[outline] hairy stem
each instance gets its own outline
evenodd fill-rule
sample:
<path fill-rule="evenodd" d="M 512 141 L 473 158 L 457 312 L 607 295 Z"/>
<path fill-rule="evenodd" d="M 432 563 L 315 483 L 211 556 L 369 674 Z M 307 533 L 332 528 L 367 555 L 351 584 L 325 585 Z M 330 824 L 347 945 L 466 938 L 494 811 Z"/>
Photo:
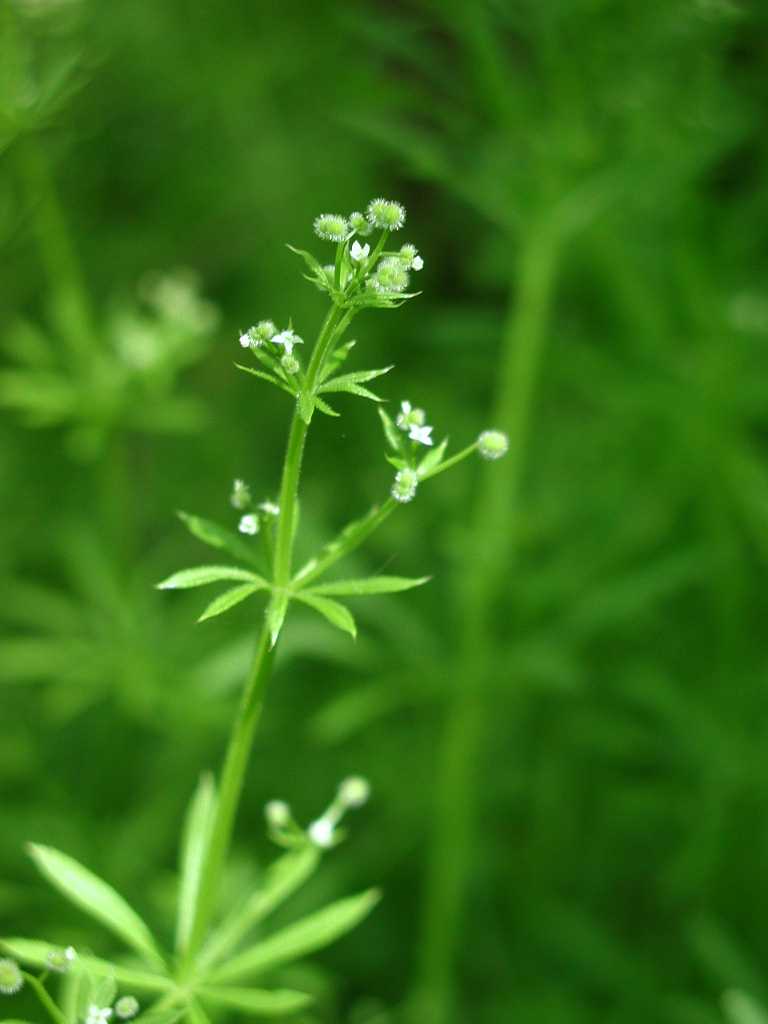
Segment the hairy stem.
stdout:
<path fill-rule="evenodd" d="M 515 554 L 520 517 L 519 494 L 536 385 L 539 375 L 558 252 L 557 235 L 550 223 L 540 222 L 526 235 L 517 267 L 511 308 L 504 334 L 500 376 L 495 403 L 494 425 L 507 431 L 510 444 L 509 455 L 492 475 L 487 475 L 477 495 L 470 543 L 469 576 L 463 580 L 458 618 L 461 623 L 458 657 L 438 753 L 435 823 L 429 860 L 423 916 L 423 938 L 414 1005 L 415 1018 L 423 1024 L 444 1024 L 452 1019 L 454 972 L 468 867 L 474 838 L 479 762 L 491 709 L 485 689 L 492 670 L 489 616 L 502 579 L 508 574 Z"/>

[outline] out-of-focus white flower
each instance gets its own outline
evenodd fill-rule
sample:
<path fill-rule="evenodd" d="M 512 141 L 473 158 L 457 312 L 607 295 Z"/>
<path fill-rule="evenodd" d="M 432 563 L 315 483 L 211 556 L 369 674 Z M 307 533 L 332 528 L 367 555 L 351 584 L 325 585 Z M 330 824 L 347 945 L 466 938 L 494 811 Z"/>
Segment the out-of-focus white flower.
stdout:
<path fill-rule="evenodd" d="M 431 437 L 433 427 L 429 426 L 420 426 L 415 424 L 410 427 L 408 436 L 413 441 L 428 446 L 432 446 L 434 442 Z"/>
<path fill-rule="evenodd" d="M 370 251 L 370 245 L 367 243 L 361 246 L 359 242 L 355 240 L 350 249 L 350 256 L 353 261 L 360 262 L 368 258 Z"/>
<path fill-rule="evenodd" d="M 242 516 L 239 522 L 238 527 L 239 532 L 248 535 L 256 535 L 259 531 L 259 521 L 257 516 L 253 514 L 247 514 Z"/>

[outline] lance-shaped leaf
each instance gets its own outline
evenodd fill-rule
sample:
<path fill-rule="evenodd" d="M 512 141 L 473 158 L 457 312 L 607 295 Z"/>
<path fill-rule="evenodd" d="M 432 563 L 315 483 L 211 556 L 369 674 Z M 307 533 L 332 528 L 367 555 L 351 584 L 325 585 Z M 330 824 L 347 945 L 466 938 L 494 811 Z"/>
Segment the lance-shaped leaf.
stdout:
<path fill-rule="evenodd" d="M 287 612 L 289 601 L 289 596 L 284 592 L 273 592 L 272 598 L 267 609 L 266 616 L 268 629 L 270 634 L 270 646 L 274 647 L 281 631 Z"/>
<path fill-rule="evenodd" d="M 403 435 L 400 434 L 390 416 L 386 413 L 384 409 L 380 408 L 377 410 L 381 420 L 386 440 L 395 452 L 401 452 Z"/>
<path fill-rule="evenodd" d="M 234 532 L 208 519 L 179 511 L 178 515 L 189 531 L 198 539 L 209 546 L 226 551 L 235 557 L 252 565 L 258 565 L 257 555 L 251 547 Z"/>
<path fill-rule="evenodd" d="M 350 340 L 338 346 L 328 358 L 320 374 L 320 381 L 322 382 L 332 375 L 339 366 L 345 361 L 356 344 L 356 340 Z"/>
<path fill-rule="evenodd" d="M 380 397 L 362 385 L 367 382 L 389 372 L 394 366 L 389 366 L 379 369 L 353 372 L 332 378 L 320 385 L 319 392 L 346 392 L 377 401 L 381 401 Z"/>
<path fill-rule="evenodd" d="M 309 252 L 292 246 L 288 243 L 287 248 L 295 254 L 301 257 L 314 275 L 324 279 L 324 273 L 323 268 L 316 258 Z"/>
<path fill-rule="evenodd" d="M 181 570 L 173 574 L 156 585 L 158 589 L 185 589 L 198 587 L 224 580 L 231 580 L 247 582 L 263 582 L 266 586 L 266 581 L 253 572 L 234 566 L 207 565 Z"/>
<path fill-rule="evenodd" d="M 447 437 L 437 446 L 429 450 L 417 467 L 417 472 L 420 477 L 427 475 L 437 467 L 442 462 L 448 443 Z"/>
<path fill-rule="evenodd" d="M 395 500 L 391 498 L 381 506 L 375 506 L 364 516 L 347 524 L 336 538 L 327 543 L 318 556 L 306 563 L 294 578 L 294 584 L 300 584 L 305 580 L 309 582 L 316 578 L 342 557 L 359 546 L 391 513 L 396 506 Z"/>
<path fill-rule="evenodd" d="M 314 403 L 318 410 L 327 415 L 333 417 L 339 417 L 340 414 L 326 402 L 318 396 L 315 396 Z"/>
<path fill-rule="evenodd" d="M 205 774 L 201 779 L 188 810 L 182 839 L 180 880 L 176 932 L 176 950 L 182 953 L 186 950 L 192 929 L 198 898 L 203 865 L 208 848 L 217 802 L 215 784 L 211 774 Z"/>
<path fill-rule="evenodd" d="M 295 596 L 325 617 L 331 624 L 348 633 L 355 639 L 357 632 L 354 618 L 347 608 L 339 602 L 324 596 L 320 596 L 309 590 L 295 592 Z"/>
<path fill-rule="evenodd" d="M 269 990 L 235 987 L 203 986 L 196 989 L 199 998 L 216 1006 L 227 1007 L 264 1017 L 279 1017 L 295 1013 L 305 1007 L 312 1001 L 312 997 L 304 993 L 287 989 Z"/>
<path fill-rule="evenodd" d="M 303 592 L 303 595 L 360 596 L 393 593 L 408 590 L 422 585 L 429 581 L 432 577 L 410 578 L 391 576 L 376 576 L 366 578 L 336 581 L 315 586 L 308 590 Z"/>
<path fill-rule="evenodd" d="M 153 965 L 163 966 L 163 960 L 148 928 L 138 915 L 114 889 L 71 857 L 52 848 L 30 843 L 28 850 L 43 876 L 69 900 L 106 926 Z"/>
<path fill-rule="evenodd" d="M 97 957 L 78 953 L 77 961 L 86 970 L 96 977 L 114 977 L 117 982 L 123 986 L 141 991 L 162 993 L 175 987 L 173 981 L 164 976 L 137 969 L 123 967 Z M 61 946 L 42 941 L 13 937 L 0 940 L 0 949 L 21 962 L 42 969 L 47 966 L 49 955 L 61 952 Z"/>
<path fill-rule="evenodd" d="M 269 582 L 259 577 L 256 582 L 247 583 L 230 589 L 221 594 L 208 605 L 200 616 L 197 621 L 202 622 L 224 613 L 257 592 L 269 589 Z"/>
<path fill-rule="evenodd" d="M 273 862 L 267 870 L 261 886 L 242 906 L 238 906 L 222 923 L 213 934 L 200 955 L 199 962 L 208 964 L 220 961 L 247 935 L 248 931 L 291 896 L 314 872 L 320 861 L 320 851 L 314 844 L 309 843 L 286 853 Z"/>
<path fill-rule="evenodd" d="M 266 381 L 283 390 L 292 396 L 296 396 L 296 390 L 283 381 L 268 372 L 262 371 L 236 363 L 235 365 L 239 370 Z"/>
<path fill-rule="evenodd" d="M 215 983 L 236 982 L 312 953 L 332 943 L 352 929 L 369 914 L 380 898 L 378 890 L 369 890 L 355 896 L 340 900 L 292 925 L 285 928 L 235 957 L 212 974 L 211 978 Z"/>

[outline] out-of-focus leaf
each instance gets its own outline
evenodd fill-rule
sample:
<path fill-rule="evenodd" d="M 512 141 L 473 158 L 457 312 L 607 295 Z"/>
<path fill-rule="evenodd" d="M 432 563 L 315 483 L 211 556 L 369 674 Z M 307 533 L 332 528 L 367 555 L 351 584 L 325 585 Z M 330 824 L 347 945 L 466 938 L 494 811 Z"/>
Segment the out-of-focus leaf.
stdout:
<path fill-rule="evenodd" d="M 312 607 L 327 619 L 331 624 L 355 637 L 356 637 L 356 627 L 354 618 L 347 608 L 338 602 L 325 597 L 316 595 L 310 591 L 298 591 L 295 595 L 298 599 Z"/>
<path fill-rule="evenodd" d="M 188 809 L 182 841 L 179 890 L 176 931 L 176 948 L 180 953 L 185 951 L 191 934 L 198 897 L 203 864 L 207 853 L 217 800 L 214 779 L 210 774 L 204 774 L 201 779 Z"/>
<path fill-rule="evenodd" d="M 174 983 L 165 976 L 137 969 L 124 967 L 105 960 L 85 954 L 78 954 L 78 962 L 88 971 L 97 977 L 112 976 L 122 985 L 141 991 L 161 993 L 173 988 Z M 0 948 L 22 963 L 45 969 L 50 953 L 61 953 L 61 946 L 42 941 L 13 937 L 0 940 Z"/>
<path fill-rule="evenodd" d="M 217 1006 L 227 1007 L 264 1017 L 279 1017 L 295 1013 L 310 1003 L 313 999 L 307 994 L 290 990 L 267 990 L 233 987 L 202 986 L 196 990 L 200 998 Z"/>
<path fill-rule="evenodd" d="M 375 576 L 368 578 L 345 580 L 315 585 L 303 593 L 305 594 L 337 596 L 359 596 L 394 593 L 425 585 L 432 577 L 410 578 L 391 576 Z"/>
<path fill-rule="evenodd" d="M 212 973 L 211 978 L 216 984 L 241 980 L 297 959 L 325 947 L 351 930 L 367 916 L 380 899 L 379 890 L 369 890 L 355 896 L 340 900 L 280 931 L 240 954 Z"/>
<path fill-rule="evenodd" d="M 178 571 L 156 585 L 158 589 L 184 589 L 197 587 L 224 580 L 237 580 L 263 583 L 266 587 L 267 582 L 253 572 L 234 566 L 201 566 Z"/>
<path fill-rule="evenodd" d="M 72 858 L 52 848 L 30 843 L 29 852 L 42 875 L 70 901 L 110 929 L 151 964 L 162 966 L 163 960 L 148 928 L 138 915 L 114 889 Z"/>

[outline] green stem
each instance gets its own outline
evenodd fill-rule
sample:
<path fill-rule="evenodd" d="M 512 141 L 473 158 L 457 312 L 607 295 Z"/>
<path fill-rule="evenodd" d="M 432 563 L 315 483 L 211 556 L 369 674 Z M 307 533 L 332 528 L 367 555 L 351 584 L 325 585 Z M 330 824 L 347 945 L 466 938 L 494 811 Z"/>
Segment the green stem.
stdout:
<path fill-rule="evenodd" d="M 25 979 L 37 996 L 39 1000 L 49 1015 L 56 1024 L 68 1024 L 67 1020 L 65 1016 L 55 1003 L 39 979 L 32 975 L 26 972 L 22 972 Z"/>
<path fill-rule="evenodd" d="M 231 731 L 222 771 L 215 817 L 210 842 L 203 869 L 194 922 L 189 942 L 188 959 L 192 959 L 205 936 L 213 911 L 221 874 L 230 845 L 235 819 L 241 796 L 254 733 L 261 714 L 265 690 L 270 676 L 275 653 L 271 647 L 269 632 L 265 624 L 261 630 L 253 664 L 243 692 L 237 714 Z"/>
<path fill-rule="evenodd" d="M 509 433 L 510 452 L 495 472 L 486 474 L 475 501 L 468 578 L 463 579 L 459 619 L 461 626 L 457 664 L 438 753 L 434 832 L 429 860 L 423 916 L 423 937 L 414 1004 L 414 1019 L 423 1024 L 447 1024 L 455 1005 L 453 977 L 470 855 L 474 842 L 478 770 L 490 709 L 485 690 L 493 668 L 489 616 L 502 580 L 508 577 L 516 549 L 520 517 L 519 490 L 524 468 L 532 405 L 539 374 L 555 275 L 558 247 L 557 234 L 550 223 L 540 223 L 527 235 L 515 273 L 511 309 L 505 330 L 493 425 Z"/>
<path fill-rule="evenodd" d="M 275 654 L 266 621 L 261 630 L 253 664 L 243 692 L 237 715 L 231 731 L 220 782 L 215 819 L 202 873 L 199 893 L 186 961 L 187 966 L 199 949 L 211 921 L 221 876 L 231 842 L 235 819 L 240 801 L 255 730 L 261 715 L 265 690 L 271 674 Z M 278 518 L 273 575 L 274 586 L 284 591 L 290 582 L 299 479 L 308 424 L 302 417 L 298 402 L 292 419 L 283 468 L 280 492 L 280 513 Z M 313 395 L 324 362 L 333 342 L 352 317 L 334 306 L 327 315 L 310 359 L 305 386 L 309 395 Z"/>

